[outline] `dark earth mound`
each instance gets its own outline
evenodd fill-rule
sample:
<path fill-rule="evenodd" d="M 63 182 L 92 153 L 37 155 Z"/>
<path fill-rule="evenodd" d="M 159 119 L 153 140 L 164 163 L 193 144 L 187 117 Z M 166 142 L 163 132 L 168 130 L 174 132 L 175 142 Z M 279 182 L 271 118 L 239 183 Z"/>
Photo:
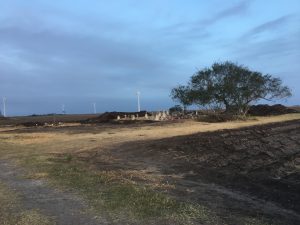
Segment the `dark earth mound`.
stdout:
<path fill-rule="evenodd" d="M 26 122 L 18 124 L 26 127 L 43 126 L 44 126 L 44 123 L 40 122 Z"/>
<path fill-rule="evenodd" d="M 122 120 L 125 116 L 126 115 L 129 120 L 133 115 L 136 117 L 144 117 L 146 113 L 150 116 L 151 114 L 146 111 L 134 112 L 117 112 L 113 111 L 115 112 L 106 112 L 95 118 L 92 118 L 82 121 L 82 123 L 103 123 L 110 122 L 117 119 L 119 115 Z"/>
<path fill-rule="evenodd" d="M 248 112 L 249 115 L 256 116 L 262 116 L 279 115 L 291 113 L 295 113 L 300 112 L 294 109 L 286 107 L 280 104 L 270 105 L 272 106 L 265 104 L 261 104 L 259 105 L 255 105 L 251 106 Z"/>
<path fill-rule="evenodd" d="M 233 130 L 227 130 L 203 133 L 178 137 L 167 138 L 159 140 L 151 141 L 146 144 L 142 143 L 144 150 L 141 152 L 142 146 L 137 146 L 135 151 L 132 146 L 126 150 L 126 157 L 132 152 L 135 157 L 130 160 L 149 160 L 155 157 L 155 163 L 159 163 L 164 169 L 165 173 L 170 174 L 177 173 L 186 174 L 184 179 L 189 180 L 197 181 L 198 179 L 217 184 L 246 193 L 264 200 L 274 202 L 286 208 L 300 212 L 300 120 L 251 127 Z M 193 196 L 194 199 L 200 196 Z"/>

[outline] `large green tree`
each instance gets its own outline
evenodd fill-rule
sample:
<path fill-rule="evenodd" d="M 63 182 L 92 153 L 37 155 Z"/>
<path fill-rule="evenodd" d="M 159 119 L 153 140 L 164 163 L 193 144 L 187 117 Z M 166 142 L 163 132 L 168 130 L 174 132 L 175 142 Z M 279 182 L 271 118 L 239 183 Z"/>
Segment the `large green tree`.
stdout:
<path fill-rule="evenodd" d="M 282 80 L 279 78 L 275 78 L 268 74 L 263 74 L 260 72 L 252 71 L 246 67 L 232 62 L 227 61 L 220 63 L 215 63 L 210 67 L 199 71 L 194 74 L 187 85 L 181 85 L 172 89 L 171 93 L 171 97 L 181 103 L 185 106 L 195 104 L 202 106 L 211 106 L 209 107 L 223 106 L 226 110 L 226 112 L 237 114 L 246 114 L 251 104 L 261 99 L 270 100 L 283 98 L 291 96 L 291 90 L 286 86 L 282 85 Z"/>

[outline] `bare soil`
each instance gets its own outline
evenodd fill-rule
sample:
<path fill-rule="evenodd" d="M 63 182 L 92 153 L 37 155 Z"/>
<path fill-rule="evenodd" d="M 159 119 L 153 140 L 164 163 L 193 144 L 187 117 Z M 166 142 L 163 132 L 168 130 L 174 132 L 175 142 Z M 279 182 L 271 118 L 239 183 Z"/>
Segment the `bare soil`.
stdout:
<path fill-rule="evenodd" d="M 167 138 L 151 141 L 135 141 L 122 144 L 105 154 L 96 150 L 77 154 L 81 160 L 87 160 L 101 170 L 117 170 L 138 171 L 153 175 L 162 176 L 164 180 L 177 187 L 170 192 L 179 198 L 188 199 L 207 204 L 210 208 L 214 208 L 220 215 L 239 211 L 250 216 L 257 214 L 278 220 L 283 224 L 300 224 L 300 120 L 270 124 L 262 126 L 254 126 L 240 129 L 215 131 L 184 136 Z M 108 157 L 115 161 L 107 161 Z"/>
<path fill-rule="evenodd" d="M 36 127 L 26 128 L 22 127 L 0 128 L 0 140 L 9 143 L 16 143 L 26 146 L 38 146 L 39 153 L 63 156 L 67 153 L 76 159 L 89 165 L 91 170 L 102 171 L 119 175 L 140 185 L 150 185 L 155 187 L 157 191 L 169 194 L 180 200 L 203 204 L 213 211 L 228 224 L 240 224 L 239 216 L 243 217 L 266 218 L 274 224 L 291 225 L 300 224 L 300 117 L 298 113 L 285 116 L 256 118 L 250 121 L 218 123 L 213 124 L 188 121 L 167 122 L 148 124 L 133 124 L 129 125 L 115 124 L 87 125 L 75 124 L 71 126 L 53 127 Z M 21 187 L 26 190 L 28 186 Z"/>
<path fill-rule="evenodd" d="M 37 124 L 41 125 L 45 123 L 50 123 L 48 124 L 55 123 L 60 123 L 58 122 L 67 123 L 77 122 L 79 121 L 97 117 L 100 114 L 72 114 L 74 115 L 68 114 L 54 114 L 52 115 L 37 115 L 25 116 L 5 117 L 0 117 L 0 125 L 12 126 L 25 124 L 28 123 Z"/>

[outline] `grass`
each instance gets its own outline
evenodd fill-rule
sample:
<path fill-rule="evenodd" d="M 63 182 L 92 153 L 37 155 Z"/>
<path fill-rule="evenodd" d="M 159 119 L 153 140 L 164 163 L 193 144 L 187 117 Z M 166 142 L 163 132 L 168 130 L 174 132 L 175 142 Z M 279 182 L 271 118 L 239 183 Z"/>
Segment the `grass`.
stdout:
<path fill-rule="evenodd" d="M 61 189 L 71 189 L 87 200 L 94 211 L 110 219 L 116 224 L 124 224 L 128 223 L 143 224 L 191 224 L 224 225 L 228 224 L 251 225 L 268 225 L 262 218 L 240 218 L 238 223 L 224 221 L 232 221 L 240 215 L 235 214 L 218 216 L 213 210 L 192 202 L 183 202 L 178 200 L 164 192 L 159 192 L 150 185 L 145 186 L 137 182 L 132 182 L 128 179 L 122 178 L 122 174 L 117 175 L 108 171 L 93 170 L 87 162 L 77 161 L 73 155 L 71 150 L 90 149 L 100 145 L 105 145 L 106 141 L 117 140 L 124 141 L 139 139 L 140 130 L 124 130 L 117 134 L 113 137 L 105 133 L 71 135 L 59 133 L 0 133 L 0 157 L 15 161 L 21 166 L 23 166 L 29 170 L 28 178 L 33 179 L 38 179 L 43 178 L 48 179 L 49 183 L 55 187 Z M 202 125 L 198 123 L 188 124 L 188 128 L 180 124 L 176 127 L 169 126 L 169 127 L 158 128 L 154 127 L 148 130 L 143 130 L 143 132 L 153 138 L 182 134 L 183 131 L 187 133 L 228 128 L 235 128 L 243 126 L 288 120 L 300 118 L 299 114 L 274 117 L 259 118 L 255 121 Z M 14 199 L 13 195 L 1 194 L 0 201 L 0 224 L 15 224 L 20 221 L 24 224 L 31 219 L 37 221 L 43 217 L 36 211 L 26 211 L 22 214 L 21 206 L 19 207 Z M 14 211 L 16 207 L 21 212 L 16 216 L 17 220 L 9 221 L 10 213 Z M 8 202 L 4 204 L 3 196 L 11 199 L 12 205 Z M 51 152 L 61 153 L 59 157 L 49 153 Z M 0 189 L 0 192 L 7 193 L 7 190 Z M 98 141 L 91 142 L 90 137 Z M 8 220 L 6 223 L 1 222 Z M 228 219 L 223 219 L 227 216 Z"/>
<path fill-rule="evenodd" d="M 3 225 L 54 225 L 54 223 L 46 217 L 36 210 L 23 210 L 21 205 L 20 200 L 16 193 L 12 192 L 8 187 L 3 184 L 0 183 L 0 224 Z"/>
<path fill-rule="evenodd" d="M 99 212 L 103 212 L 114 221 L 122 221 L 125 217 L 126 220 L 135 221 L 146 223 L 152 220 L 159 221 L 171 221 L 176 224 L 193 224 L 195 221 L 207 224 L 215 224 L 217 217 L 206 208 L 197 204 L 187 203 L 181 202 L 165 194 L 155 191 L 149 187 L 145 187 L 125 181 L 112 179 L 109 173 L 104 173 L 90 170 L 83 163 L 77 162 L 67 155 L 57 159 L 53 157 L 46 158 L 41 156 L 29 157 L 25 158 L 23 162 L 26 167 L 31 168 L 32 172 L 30 178 L 40 177 L 41 174 L 49 179 L 52 185 L 56 187 L 63 187 L 74 190 L 87 199 L 95 211 Z"/>
<path fill-rule="evenodd" d="M 37 174 L 42 174 L 56 187 L 63 187 L 69 189 L 74 190 L 87 199 L 91 206 L 93 211 L 102 212 L 102 216 L 109 217 L 114 224 L 124 223 L 143 224 L 185 224 L 226 225 L 232 224 L 247 225 L 270 225 L 275 223 L 262 217 L 240 217 L 235 214 L 227 215 L 226 219 L 220 217 L 210 209 L 201 205 L 189 202 L 182 202 L 166 194 L 158 192 L 150 187 L 141 186 L 124 180 L 112 178 L 110 173 L 96 171 L 89 169 L 85 163 L 76 161 L 71 155 L 67 154 L 59 158 L 39 156 L 31 156 L 24 159 L 23 163 L 27 168 L 31 168 L 31 178 L 35 178 Z"/>

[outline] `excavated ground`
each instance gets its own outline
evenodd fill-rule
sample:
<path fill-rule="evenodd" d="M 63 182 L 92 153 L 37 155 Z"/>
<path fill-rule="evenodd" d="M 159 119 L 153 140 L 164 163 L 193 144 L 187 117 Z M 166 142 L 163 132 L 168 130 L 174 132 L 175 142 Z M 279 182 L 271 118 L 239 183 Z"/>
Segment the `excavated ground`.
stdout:
<path fill-rule="evenodd" d="M 35 146 L 41 143 L 48 147 L 44 154 L 50 154 L 64 157 L 67 152 L 76 160 L 83 161 L 89 165 L 91 170 L 107 171 L 111 174 L 118 174 L 122 177 L 133 180 L 140 185 L 157 185 L 157 189 L 184 201 L 188 200 L 206 206 L 230 224 L 241 224 L 238 220 L 238 216 L 259 218 L 260 216 L 272 220 L 272 224 L 291 225 L 300 224 L 300 119 L 289 121 L 262 125 L 248 126 L 262 121 L 243 122 L 249 127 L 240 128 L 240 123 L 230 123 L 214 124 L 189 122 L 172 124 L 167 123 L 143 125 L 126 126 L 105 124 L 100 126 L 79 126 L 51 128 L 52 127 L 17 128 L 10 130 L 4 129 L 1 133 L 3 140 Z M 207 131 L 211 130 L 224 129 L 216 131 Z"/>
<path fill-rule="evenodd" d="M 134 170 L 147 171 L 154 174 L 164 174 L 164 179 L 176 187 L 172 192 L 176 197 L 202 202 L 206 202 L 209 207 L 214 209 L 222 215 L 235 211 L 242 211 L 248 215 L 260 214 L 283 221 L 279 224 L 298 224 L 300 219 L 300 120 L 229 130 L 225 130 L 168 138 L 152 141 L 131 142 L 121 145 L 110 152 L 114 158 L 118 158 L 117 163 L 103 160 L 101 155 L 95 153 L 89 162 L 95 163 L 99 169 Z"/>

